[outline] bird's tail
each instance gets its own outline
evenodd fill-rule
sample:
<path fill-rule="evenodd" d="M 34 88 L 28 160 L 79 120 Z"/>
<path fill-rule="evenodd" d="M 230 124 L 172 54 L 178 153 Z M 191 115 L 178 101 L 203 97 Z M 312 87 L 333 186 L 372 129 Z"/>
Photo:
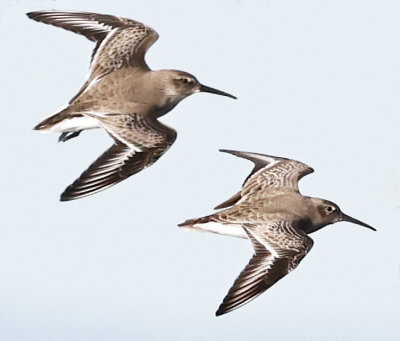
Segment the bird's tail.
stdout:
<path fill-rule="evenodd" d="M 64 131 L 63 124 L 62 124 L 64 120 L 73 118 L 74 115 L 71 115 L 70 108 L 68 107 L 51 116 L 46 118 L 39 123 L 34 127 L 35 130 L 46 131 L 51 131 L 55 132 L 60 131 Z"/>
<path fill-rule="evenodd" d="M 182 223 L 178 224 L 178 227 L 180 227 L 188 229 L 194 229 L 194 225 L 200 224 L 204 224 L 209 222 L 212 220 L 211 216 L 205 216 L 205 217 L 193 219 L 189 219 Z"/>
<path fill-rule="evenodd" d="M 240 224 L 236 223 L 222 223 L 215 214 L 195 219 L 190 219 L 178 225 L 179 227 L 189 231 L 208 232 L 225 235 L 242 238 L 247 238 L 247 236 Z"/>

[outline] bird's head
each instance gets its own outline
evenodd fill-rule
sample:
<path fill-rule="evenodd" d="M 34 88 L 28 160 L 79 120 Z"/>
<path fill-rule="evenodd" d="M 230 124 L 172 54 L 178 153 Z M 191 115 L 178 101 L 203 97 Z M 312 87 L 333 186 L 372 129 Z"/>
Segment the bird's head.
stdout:
<path fill-rule="evenodd" d="M 314 224 L 320 228 L 327 225 L 343 221 L 352 223 L 363 226 L 376 231 L 376 229 L 365 223 L 347 215 L 342 212 L 338 206 L 334 203 L 327 200 L 312 198 L 317 211 L 316 218 Z"/>
<path fill-rule="evenodd" d="M 163 85 L 163 89 L 165 94 L 178 102 L 183 99 L 192 94 L 198 92 L 206 92 L 229 97 L 235 99 L 236 97 L 225 92 L 203 85 L 192 75 L 186 72 L 174 70 L 163 70 L 162 73 Z"/>

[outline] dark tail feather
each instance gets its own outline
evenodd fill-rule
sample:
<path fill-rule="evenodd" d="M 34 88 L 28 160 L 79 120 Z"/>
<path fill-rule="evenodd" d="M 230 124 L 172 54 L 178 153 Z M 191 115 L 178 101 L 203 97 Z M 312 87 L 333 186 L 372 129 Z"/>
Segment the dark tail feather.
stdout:
<path fill-rule="evenodd" d="M 182 223 L 178 224 L 179 227 L 181 227 L 193 225 L 198 224 L 207 223 L 211 221 L 214 221 L 213 216 L 213 215 L 203 217 L 194 219 L 189 219 Z"/>
<path fill-rule="evenodd" d="M 70 117 L 71 117 L 71 115 L 69 107 L 68 107 L 53 115 L 43 120 L 34 127 L 34 130 L 44 130 L 48 129 L 64 120 L 65 118 Z"/>

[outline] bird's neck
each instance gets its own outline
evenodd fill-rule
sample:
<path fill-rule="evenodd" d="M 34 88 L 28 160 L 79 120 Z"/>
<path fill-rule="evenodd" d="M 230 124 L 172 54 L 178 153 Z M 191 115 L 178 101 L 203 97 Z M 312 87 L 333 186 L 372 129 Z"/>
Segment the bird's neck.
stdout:
<path fill-rule="evenodd" d="M 152 106 L 152 107 L 150 110 L 150 114 L 155 118 L 161 117 L 162 116 L 166 114 L 174 108 L 179 102 L 175 102 L 161 101 L 156 105 Z"/>
<path fill-rule="evenodd" d="M 159 71 L 153 71 L 146 73 L 146 74 L 143 80 L 143 84 L 147 91 L 152 94 L 152 109 L 151 111 L 154 117 L 158 117 L 162 116 L 166 114 L 174 108 L 185 96 L 178 96 L 169 89 L 168 81 L 165 77 L 163 70 Z"/>
<path fill-rule="evenodd" d="M 304 200 L 303 202 L 305 206 L 304 209 L 305 216 L 306 216 L 308 221 L 304 221 L 302 225 L 301 229 L 308 234 L 319 230 L 327 225 L 327 223 L 323 218 L 318 210 L 315 200 L 315 198 L 309 197 L 304 197 L 303 196 Z"/>
<path fill-rule="evenodd" d="M 326 225 L 326 223 L 322 221 L 321 217 L 313 201 L 313 198 L 304 196 L 297 192 L 290 192 L 285 195 L 280 201 L 284 200 L 291 203 L 290 207 L 288 209 L 287 213 L 291 215 L 296 222 L 299 229 L 308 234 L 316 231 L 320 229 Z"/>

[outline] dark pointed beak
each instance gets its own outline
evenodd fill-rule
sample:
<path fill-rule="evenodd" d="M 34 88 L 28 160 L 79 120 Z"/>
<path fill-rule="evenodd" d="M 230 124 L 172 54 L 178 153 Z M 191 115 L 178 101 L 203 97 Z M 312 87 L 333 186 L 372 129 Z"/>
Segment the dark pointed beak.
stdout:
<path fill-rule="evenodd" d="M 225 92 L 209 87 L 201 84 L 200 85 L 199 91 L 202 92 L 206 92 L 215 94 L 228 97 L 235 99 L 237 99 L 238 98 L 234 96 Z"/>
<path fill-rule="evenodd" d="M 358 220 L 347 215 L 342 213 L 341 221 L 344 221 L 360 225 L 370 229 L 374 231 L 376 231 L 376 229 L 365 223 Z"/>

